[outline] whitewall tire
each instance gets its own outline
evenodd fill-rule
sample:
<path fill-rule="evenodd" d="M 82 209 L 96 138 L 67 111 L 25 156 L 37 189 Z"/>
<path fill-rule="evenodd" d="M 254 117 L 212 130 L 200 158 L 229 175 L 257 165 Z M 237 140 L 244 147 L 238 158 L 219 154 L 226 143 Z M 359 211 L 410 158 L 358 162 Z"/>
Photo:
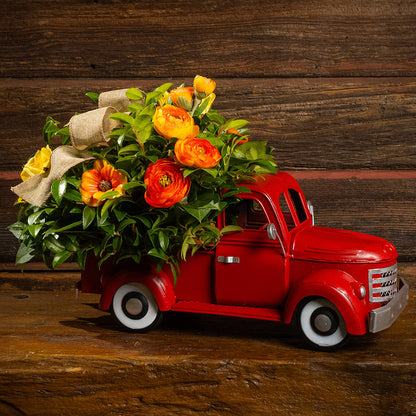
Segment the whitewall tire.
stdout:
<path fill-rule="evenodd" d="M 135 282 L 131 282 L 123 285 L 115 292 L 112 303 L 112 313 L 113 317 L 119 325 L 128 330 L 136 332 L 146 332 L 159 324 L 162 316 L 157 303 L 151 291 L 143 284 Z"/>
<path fill-rule="evenodd" d="M 341 314 L 332 302 L 324 298 L 319 297 L 305 300 L 300 306 L 298 310 L 297 323 L 300 331 L 303 337 L 309 345 L 316 349 L 323 350 L 333 350 L 340 347 L 346 343 L 349 337 L 344 320 Z"/>

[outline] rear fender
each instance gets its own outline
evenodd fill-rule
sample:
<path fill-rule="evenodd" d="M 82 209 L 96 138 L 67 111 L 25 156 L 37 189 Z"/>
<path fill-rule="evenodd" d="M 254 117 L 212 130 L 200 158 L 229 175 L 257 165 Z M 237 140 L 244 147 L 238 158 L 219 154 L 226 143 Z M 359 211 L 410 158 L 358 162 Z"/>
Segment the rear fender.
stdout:
<path fill-rule="evenodd" d="M 303 299 L 310 297 L 322 297 L 327 299 L 335 305 L 345 320 L 346 327 L 348 332 L 353 335 L 364 335 L 368 330 L 368 312 L 364 301 L 359 299 L 354 293 L 353 286 L 358 283 L 353 277 L 343 271 L 333 270 L 323 270 L 311 274 L 296 284 L 291 290 L 285 304 L 284 315 L 284 322 L 288 323 L 291 321 L 296 308 Z"/>
<path fill-rule="evenodd" d="M 153 294 L 159 307 L 160 311 L 166 311 L 170 310 L 176 301 L 173 287 L 171 281 L 163 271 L 157 273 L 154 271 L 144 275 L 136 272 L 123 271 L 113 276 L 104 290 L 100 300 L 99 307 L 102 310 L 108 310 L 111 305 L 113 297 L 118 288 L 127 283 L 132 282 L 140 283 L 146 286 Z"/>

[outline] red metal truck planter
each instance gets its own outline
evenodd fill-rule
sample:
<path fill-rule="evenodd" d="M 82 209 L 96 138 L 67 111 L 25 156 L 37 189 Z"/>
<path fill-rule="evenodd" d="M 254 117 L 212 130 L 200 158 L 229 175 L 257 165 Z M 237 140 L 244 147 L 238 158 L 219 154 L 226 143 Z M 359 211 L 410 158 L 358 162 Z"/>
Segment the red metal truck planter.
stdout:
<path fill-rule="evenodd" d="M 199 251 L 180 265 L 180 273 L 176 285 L 168 269 L 157 273 L 154 267 L 141 265 L 98 270 L 94 261 L 90 260 L 82 273 L 80 287 L 82 291 L 102 294 L 100 304 L 101 310 L 110 310 L 118 323 L 130 331 L 145 332 L 158 324 L 164 311 L 179 311 L 222 315 L 288 322 L 295 320 L 303 337 L 311 346 L 323 350 L 329 350 L 343 345 L 350 334 L 357 335 L 384 330 L 392 324 L 406 306 L 408 298 L 408 285 L 397 276 L 397 253 L 395 247 L 384 239 L 360 233 L 315 226 L 313 222 L 313 209 L 306 200 L 296 180 L 288 173 L 279 173 L 245 186 L 252 191 L 239 194 L 241 202 L 218 216 L 219 229 L 231 223 L 240 225 L 244 231 L 225 234 L 213 251 Z"/>

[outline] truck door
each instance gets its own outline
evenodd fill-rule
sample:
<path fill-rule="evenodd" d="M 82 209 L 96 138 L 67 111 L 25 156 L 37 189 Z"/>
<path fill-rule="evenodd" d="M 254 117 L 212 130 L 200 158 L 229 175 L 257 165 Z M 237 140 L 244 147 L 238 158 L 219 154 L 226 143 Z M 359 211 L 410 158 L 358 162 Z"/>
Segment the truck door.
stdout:
<path fill-rule="evenodd" d="M 276 307 L 281 304 L 286 294 L 285 263 L 285 257 L 278 241 L 269 239 L 267 234 L 266 227 L 268 223 L 273 222 L 278 227 L 277 221 L 266 200 L 260 195 L 251 193 L 236 206 L 230 207 L 223 215 L 224 225 L 236 224 L 242 227 L 243 231 L 224 235 L 216 249 L 215 268 L 215 296 L 218 304 L 263 307 Z"/>

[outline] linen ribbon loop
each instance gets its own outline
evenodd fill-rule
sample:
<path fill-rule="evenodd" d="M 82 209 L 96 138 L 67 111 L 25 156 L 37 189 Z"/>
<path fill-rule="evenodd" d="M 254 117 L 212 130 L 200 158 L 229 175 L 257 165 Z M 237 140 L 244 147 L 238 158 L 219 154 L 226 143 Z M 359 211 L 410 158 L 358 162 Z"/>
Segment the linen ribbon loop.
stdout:
<path fill-rule="evenodd" d="M 126 95 L 127 89 L 120 89 L 116 90 L 108 91 L 102 93 L 99 95 L 98 104 L 99 107 L 105 107 L 110 106 L 115 108 L 119 112 L 125 112 L 128 106 L 133 102 L 138 102 L 144 104 L 144 99 L 140 100 L 130 100 Z M 145 96 L 144 92 L 140 90 L 143 94 Z"/>
<path fill-rule="evenodd" d="M 60 146 L 51 153 L 50 168 L 46 173 L 36 175 L 30 178 L 14 187 L 10 189 L 25 201 L 36 206 L 42 206 L 51 194 L 51 186 L 54 181 L 61 178 L 64 173 L 71 168 L 80 163 L 95 158 L 91 153 L 80 151 L 70 146 Z"/>
<path fill-rule="evenodd" d="M 116 108 L 110 106 L 108 107 L 104 107 L 89 111 L 85 113 L 74 115 L 69 122 L 69 129 L 72 146 L 78 150 L 84 150 L 91 147 L 98 146 L 106 146 L 110 140 L 108 136 L 114 128 L 120 126 L 120 123 L 107 117 L 116 112 Z"/>

